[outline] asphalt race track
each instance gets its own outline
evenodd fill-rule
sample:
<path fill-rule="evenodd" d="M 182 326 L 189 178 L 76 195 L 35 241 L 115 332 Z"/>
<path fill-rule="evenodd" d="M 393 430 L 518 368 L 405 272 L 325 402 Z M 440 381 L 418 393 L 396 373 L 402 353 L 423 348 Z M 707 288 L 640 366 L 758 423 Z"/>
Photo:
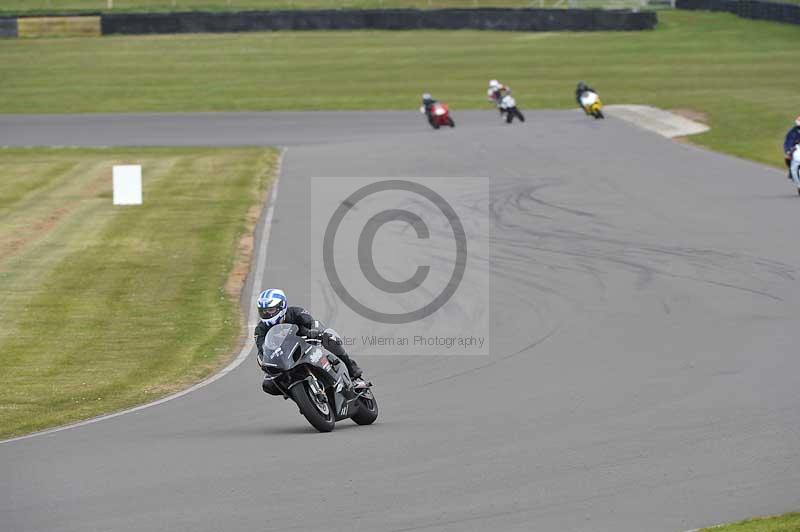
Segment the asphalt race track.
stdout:
<path fill-rule="evenodd" d="M 365 428 L 343 420 L 331 434 L 317 434 L 289 402 L 264 395 L 253 357 L 215 383 L 165 404 L 98 423 L 0 445 L 0 529 L 4 531 L 254 531 L 258 530 L 437 531 L 502 531 L 673 532 L 751 516 L 797 510 L 800 505 L 800 359 L 797 338 L 800 310 L 800 249 L 797 236 L 800 199 L 782 172 L 661 138 L 618 120 L 592 121 L 576 111 L 530 112 L 526 124 L 507 126 L 488 112 L 455 113 L 456 129 L 434 132 L 414 112 L 0 117 L 0 145 L 284 145 L 286 151 L 266 264 L 266 284 L 284 287 L 293 303 L 307 305 L 312 298 L 308 205 L 313 177 L 489 177 L 492 195 L 472 201 L 491 217 L 491 356 L 359 356 L 374 384 L 382 412 L 377 424 Z M 335 308 L 312 309 L 335 322 Z"/>

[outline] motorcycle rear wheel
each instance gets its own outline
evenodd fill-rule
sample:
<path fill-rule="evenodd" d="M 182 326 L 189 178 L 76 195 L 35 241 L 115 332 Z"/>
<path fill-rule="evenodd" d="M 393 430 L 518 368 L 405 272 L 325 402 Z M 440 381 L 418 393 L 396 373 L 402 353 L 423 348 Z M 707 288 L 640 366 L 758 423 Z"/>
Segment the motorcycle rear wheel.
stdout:
<path fill-rule="evenodd" d="M 370 425 L 378 418 L 378 406 L 371 389 L 368 393 L 368 397 L 363 396 L 356 400 L 357 412 L 350 417 L 354 422 L 360 425 Z"/>
<path fill-rule="evenodd" d="M 331 432 L 335 427 L 335 415 L 327 397 L 324 402 L 320 398 L 312 397 L 312 393 L 309 390 L 307 382 L 303 381 L 295 385 L 290 389 L 290 393 L 293 399 L 299 407 L 300 411 L 310 424 L 320 432 Z"/>

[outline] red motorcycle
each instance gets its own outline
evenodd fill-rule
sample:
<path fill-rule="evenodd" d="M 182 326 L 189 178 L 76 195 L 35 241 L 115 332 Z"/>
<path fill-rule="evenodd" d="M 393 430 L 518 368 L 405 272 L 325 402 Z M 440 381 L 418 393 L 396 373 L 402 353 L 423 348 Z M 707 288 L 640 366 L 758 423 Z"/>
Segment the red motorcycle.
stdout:
<path fill-rule="evenodd" d="M 431 109 L 428 115 L 428 122 L 434 129 L 438 129 L 443 125 L 451 127 L 455 127 L 455 124 L 449 113 L 449 110 L 446 104 L 440 102 L 436 102 L 431 105 Z M 425 115 L 425 109 L 424 106 L 419 109 Z"/>

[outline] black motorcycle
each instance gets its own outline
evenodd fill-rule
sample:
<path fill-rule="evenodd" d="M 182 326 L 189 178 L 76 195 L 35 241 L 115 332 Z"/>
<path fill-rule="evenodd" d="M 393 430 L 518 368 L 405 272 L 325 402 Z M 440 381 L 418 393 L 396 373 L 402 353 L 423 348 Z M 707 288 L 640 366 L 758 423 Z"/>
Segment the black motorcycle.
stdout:
<path fill-rule="evenodd" d="M 262 386 L 265 392 L 293 400 L 309 423 L 322 433 L 334 430 L 336 421 L 349 418 L 359 425 L 368 425 L 374 422 L 378 415 L 378 406 L 371 389 L 373 385 L 360 379 L 353 382 L 344 363 L 337 357 L 323 348 L 321 339 L 300 336 L 298 326 L 293 324 L 278 324 L 270 329 L 264 341 L 263 356 L 258 356 L 258 363 L 266 374 Z"/>

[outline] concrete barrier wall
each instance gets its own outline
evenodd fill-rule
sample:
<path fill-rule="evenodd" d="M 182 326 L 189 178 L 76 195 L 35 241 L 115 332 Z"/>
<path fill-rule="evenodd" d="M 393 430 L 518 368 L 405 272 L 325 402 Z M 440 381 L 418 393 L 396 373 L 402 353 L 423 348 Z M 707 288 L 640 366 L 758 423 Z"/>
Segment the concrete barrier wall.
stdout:
<path fill-rule="evenodd" d="M 17 18 L 0 18 L 0 38 L 13 38 L 17 37 Z"/>
<path fill-rule="evenodd" d="M 341 10 L 285 11 L 222 13 L 109 14 L 101 16 L 102 34 L 150 34 L 295 30 L 342 30 L 365 29 L 404 30 L 411 29 L 465 29 L 523 31 L 623 31 L 653 29 L 658 21 L 655 12 L 634 12 L 627 10 L 531 9 L 453 9 L 431 10 L 398 9 L 394 10 Z"/>
<path fill-rule="evenodd" d="M 732 13 L 744 18 L 767 20 L 796 24 L 800 24 L 800 5 L 758 1 L 759 0 L 676 0 L 676 9 L 721 11 Z"/>
<path fill-rule="evenodd" d="M 17 37 L 78 37 L 101 36 L 100 16 L 55 16 L 53 17 L 24 17 L 17 19 Z"/>

